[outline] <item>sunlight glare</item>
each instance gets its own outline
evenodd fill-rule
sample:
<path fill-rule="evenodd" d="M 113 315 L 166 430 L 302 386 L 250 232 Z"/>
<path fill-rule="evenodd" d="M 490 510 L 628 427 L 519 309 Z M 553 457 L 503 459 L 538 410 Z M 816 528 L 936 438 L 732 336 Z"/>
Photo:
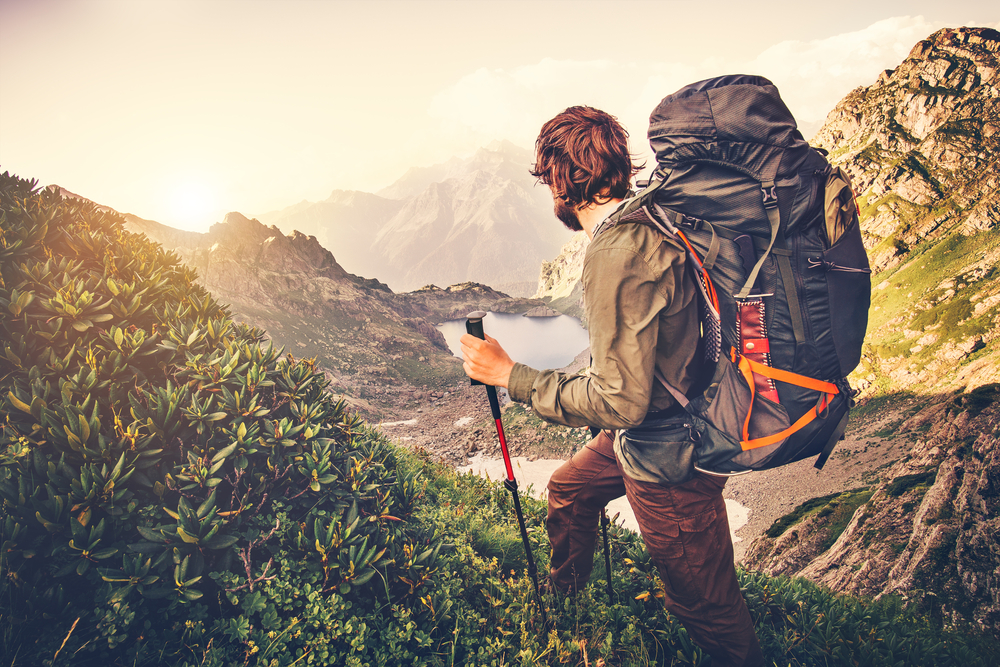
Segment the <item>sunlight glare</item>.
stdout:
<path fill-rule="evenodd" d="M 171 215 L 173 226 L 189 230 L 201 230 L 208 227 L 214 220 L 212 219 L 216 206 L 215 198 L 210 188 L 204 182 L 190 180 L 178 184 L 174 187 L 170 195 Z"/>

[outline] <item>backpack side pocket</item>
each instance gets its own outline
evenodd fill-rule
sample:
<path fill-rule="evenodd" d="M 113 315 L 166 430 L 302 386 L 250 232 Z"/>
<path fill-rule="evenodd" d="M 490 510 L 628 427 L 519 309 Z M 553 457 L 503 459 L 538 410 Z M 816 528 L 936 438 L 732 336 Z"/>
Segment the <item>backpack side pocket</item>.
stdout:
<path fill-rule="evenodd" d="M 661 484 L 677 484 L 690 480 L 694 473 L 695 451 L 698 436 L 690 416 L 685 413 L 663 420 L 659 420 L 623 431 L 619 435 L 616 450 L 625 473 L 636 480 Z"/>

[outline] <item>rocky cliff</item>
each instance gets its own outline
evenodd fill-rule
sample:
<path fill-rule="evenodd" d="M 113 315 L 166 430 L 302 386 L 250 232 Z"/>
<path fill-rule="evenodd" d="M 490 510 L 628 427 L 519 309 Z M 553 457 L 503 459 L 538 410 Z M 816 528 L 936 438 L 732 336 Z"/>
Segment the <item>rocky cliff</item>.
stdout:
<path fill-rule="evenodd" d="M 583 292 L 581 282 L 583 261 L 589 241 L 586 233 L 578 232 L 568 243 L 563 246 L 559 255 L 553 259 L 542 262 L 537 290 L 534 297 L 544 300 L 557 310 L 569 315 L 583 319 Z"/>
<path fill-rule="evenodd" d="M 804 576 L 836 589 L 867 596 L 895 595 L 949 621 L 968 620 L 995 631 L 1000 628 L 1000 549 L 997 542 L 1000 453 L 1000 346 L 997 333 L 1000 305 L 1000 166 L 1000 80 L 998 76 L 1000 33 L 987 29 L 941 30 L 917 44 L 901 65 L 883 73 L 873 85 L 853 91 L 833 111 L 813 142 L 830 151 L 831 161 L 844 166 L 854 179 L 861 212 L 861 223 L 875 273 L 865 357 L 852 382 L 864 390 L 860 415 L 881 415 L 878 420 L 854 419 L 845 451 L 864 454 L 865 467 L 858 484 L 803 503 L 794 512 L 781 518 L 749 550 L 743 564 L 769 572 Z"/>
<path fill-rule="evenodd" d="M 896 595 L 950 622 L 967 620 L 993 630 L 1000 629 L 1000 514 L 1000 385 L 988 385 L 961 396 L 939 398 L 892 428 L 896 434 L 910 443 L 907 453 L 874 476 L 872 485 L 804 503 L 798 511 L 774 524 L 766 537 L 755 542 L 744 559 L 744 565 L 770 573 L 803 576 L 836 590 L 871 597 Z"/>

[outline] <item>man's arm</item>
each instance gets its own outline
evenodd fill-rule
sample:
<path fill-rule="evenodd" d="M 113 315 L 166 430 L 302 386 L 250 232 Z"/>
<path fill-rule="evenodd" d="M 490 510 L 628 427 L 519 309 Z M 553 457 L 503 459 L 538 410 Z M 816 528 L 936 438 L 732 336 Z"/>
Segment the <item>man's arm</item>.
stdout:
<path fill-rule="evenodd" d="M 606 428 L 628 428 L 642 422 L 648 409 L 654 380 L 660 313 L 671 306 L 674 282 L 682 278 L 683 257 L 675 247 L 659 244 L 652 249 L 652 262 L 629 249 L 614 247 L 595 249 L 587 259 L 583 276 L 593 361 L 588 375 L 570 375 L 552 370 L 540 372 L 520 364 L 514 364 L 507 380 L 512 399 L 527 403 L 544 419 L 570 426 L 594 426 Z"/>

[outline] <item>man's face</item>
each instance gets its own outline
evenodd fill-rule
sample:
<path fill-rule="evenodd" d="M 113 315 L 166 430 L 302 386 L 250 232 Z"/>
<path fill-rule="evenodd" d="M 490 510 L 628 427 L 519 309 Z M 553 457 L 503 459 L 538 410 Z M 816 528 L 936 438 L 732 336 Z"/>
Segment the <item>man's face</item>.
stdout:
<path fill-rule="evenodd" d="M 556 192 L 552 191 L 552 195 L 554 203 L 554 214 L 568 229 L 575 232 L 582 231 L 582 225 L 580 224 L 576 208 L 566 203 Z"/>

